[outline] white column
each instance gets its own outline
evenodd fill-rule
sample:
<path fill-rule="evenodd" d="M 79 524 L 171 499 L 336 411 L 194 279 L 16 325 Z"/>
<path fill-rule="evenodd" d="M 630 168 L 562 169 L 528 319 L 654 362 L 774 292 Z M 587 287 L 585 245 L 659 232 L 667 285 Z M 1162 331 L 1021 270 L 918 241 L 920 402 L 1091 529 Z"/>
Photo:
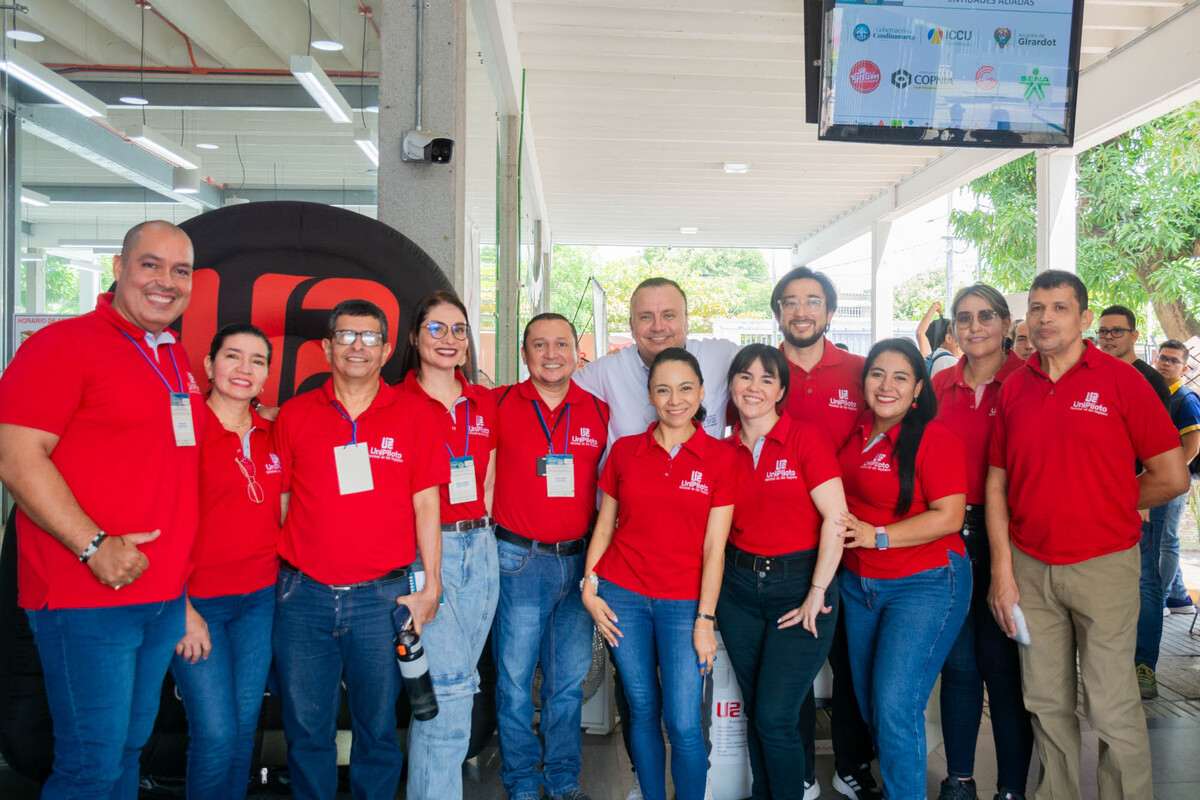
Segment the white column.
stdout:
<path fill-rule="evenodd" d="M 100 292 L 100 272 L 97 264 L 73 262 L 73 266 L 77 269 L 79 276 L 79 313 L 86 313 L 95 309 L 97 296 Z"/>
<path fill-rule="evenodd" d="M 36 262 L 27 262 L 25 278 L 25 294 L 27 306 L 26 313 L 45 313 L 46 301 L 46 261 L 44 257 L 40 257 Z"/>
<path fill-rule="evenodd" d="M 873 343 L 893 335 L 893 283 L 886 266 L 886 253 L 892 225 L 891 221 L 878 221 L 873 224 L 871 235 L 871 333 Z"/>
<path fill-rule="evenodd" d="M 497 200 L 498 210 L 497 282 L 497 357 L 495 378 L 497 385 L 512 383 L 518 379 L 518 320 L 520 304 L 519 245 L 521 221 L 518 214 L 519 202 L 518 167 L 520 140 L 520 117 L 516 115 L 502 115 L 499 124 L 499 146 L 501 158 Z"/>
<path fill-rule="evenodd" d="M 1076 236 L 1077 226 L 1076 203 L 1076 158 L 1072 152 L 1039 151 L 1036 158 L 1037 218 L 1037 273 L 1052 269 L 1076 272 Z"/>

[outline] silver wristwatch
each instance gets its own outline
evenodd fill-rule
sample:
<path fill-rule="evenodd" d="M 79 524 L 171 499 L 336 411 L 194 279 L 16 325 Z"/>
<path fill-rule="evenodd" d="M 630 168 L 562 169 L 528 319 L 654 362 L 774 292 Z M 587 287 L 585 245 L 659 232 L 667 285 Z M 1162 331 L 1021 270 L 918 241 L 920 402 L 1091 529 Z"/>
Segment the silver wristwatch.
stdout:
<path fill-rule="evenodd" d="M 593 589 L 598 591 L 599 579 L 595 572 L 587 575 L 580 581 L 579 586 L 581 593 L 584 589 L 586 584 L 590 583 Z"/>

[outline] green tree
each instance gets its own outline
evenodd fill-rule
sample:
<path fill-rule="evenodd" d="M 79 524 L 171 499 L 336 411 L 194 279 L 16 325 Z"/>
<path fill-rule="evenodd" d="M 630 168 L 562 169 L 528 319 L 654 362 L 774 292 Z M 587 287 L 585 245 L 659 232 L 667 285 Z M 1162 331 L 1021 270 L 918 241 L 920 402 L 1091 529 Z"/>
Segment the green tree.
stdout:
<path fill-rule="evenodd" d="M 45 313 L 54 314 L 75 314 L 79 312 L 79 273 L 67 260 L 56 256 L 48 256 L 46 260 L 45 275 L 46 285 L 45 298 L 46 302 Z"/>
<path fill-rule="evenodd" d="M 1078 228 L 1077 268 L 1098 308 L 1111 303 L 1122 303 L 1136 309 L 1150 302 L 1166 335 L 1183 340 L 1200 333 L 1200 103 L 1194 103 L 1119 136 L 1079 155 L 1077 184 Z M 1010 292 L 1027 288 L 1035 271 L 1036 237 L 1036 195 L 1034 155 L 1029 154 L 970 183 L 980 203 L 974 211 L 955 211 L 951 219 L 957 235 L 972 242 L 978 249 L 985 279 Z"/>
<path fill-rule="evenodd" d="M 945 289 L 945 272 L 941 270 L 931 270 L 910 277 L 895 288 L 893 299 L 894 318 L 900 320 L 920 320 L 932 303 L 938 300 L 944 301 Z"/>

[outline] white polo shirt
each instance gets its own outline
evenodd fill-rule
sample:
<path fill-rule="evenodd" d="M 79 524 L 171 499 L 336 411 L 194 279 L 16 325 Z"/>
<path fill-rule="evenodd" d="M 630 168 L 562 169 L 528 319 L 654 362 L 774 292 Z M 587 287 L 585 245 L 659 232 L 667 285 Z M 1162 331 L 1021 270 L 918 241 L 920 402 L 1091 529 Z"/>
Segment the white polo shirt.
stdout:
<path fill-rule="evenodd" d="M 640 357 L 635 344 L 617 352 L 607 355 L 584 367 L 572 377 L 578 385 L 607 403 L 611 410 L 608 441 L 609 448 L 620 437 L 644 432 L 657 415 L 648 393 L 649 368 Z M 726 408 L 728 401 L 727 371 L 739 346 L 730 341 L 721 339 L 687 339 L 685 347 L 699 362 L 703 379 L 705 398 L 703 404 L 707 412 L 703 427 L 707 433 L 717 439 L 724 438 Z"/>

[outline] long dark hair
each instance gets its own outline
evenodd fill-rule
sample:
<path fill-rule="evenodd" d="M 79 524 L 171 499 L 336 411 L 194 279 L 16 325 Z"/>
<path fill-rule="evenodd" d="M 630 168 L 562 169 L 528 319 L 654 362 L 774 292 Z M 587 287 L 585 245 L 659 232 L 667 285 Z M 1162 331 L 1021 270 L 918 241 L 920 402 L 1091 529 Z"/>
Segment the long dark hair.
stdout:
<path fill-rule="evenodd" d="M 696 357 L 682 347 L 670 347 L 657 354 L 650 365 L 647 384 L 648 391 L 652 384 L 653 376 L 658 366 L 663 363 L 670 361 L 682 362 L 688 365 L 696 376 L 701 387 L 704 383 L 703 375 Z M 693 416 L 693 421 L 702 424 L 708 414 L 702 402 Z"/>
<path fill-rule="evenodd" d="M 452 306 L 461 311 L 465 321 L 470 319 L 463 302 L 453 292 L 446 290 L 436 290 L 423 298 L 414 309 L 413 315 L 407 338 L 404 343 L 407 348 L 403 357 L 401 376 L 402 381 L 412 371 L 420 372 L 420 358 L 417 343 L 421 327 L 425 323 L 432 308 L 444 304 Z M 467 346 L 467 365 L 472 364 L 472 344 L 469 330 L 468 329 Z M 454 336 L 448 330 L 447 336 Z"/>
<path fill-rule="evenodd" d="M 879 341 L 870 350 L 865 361 L 862 377 L 865 391 L 865 380 L 875 361 L 885 352 L 893 352 L 901 355 L 908 361 L 915 380 L 920 389 L 913 406 L 904 414 L 894 453 L 900 485 L 899 493 L 894 511 L 897 516 L 905 515 L 911 507 L 915 484 L 915 460 L 926 425 L 937 415 L 937 401 L 929 381 L 923 358 L 914 343 L 908 339 L 892 338 Z"/>

